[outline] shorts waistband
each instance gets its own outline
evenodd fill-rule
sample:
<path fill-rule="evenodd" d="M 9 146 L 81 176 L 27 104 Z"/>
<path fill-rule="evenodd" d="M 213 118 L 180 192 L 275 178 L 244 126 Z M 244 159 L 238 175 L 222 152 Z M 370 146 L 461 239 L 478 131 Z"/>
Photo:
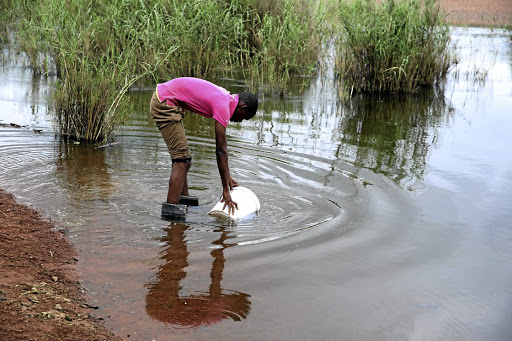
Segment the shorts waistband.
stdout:
<path fill-rule="evenodd" d="M 160 103 L 161 103 L 161 101 L 158 94 L 158 85 L 155 89 L 155 93 L 157 98 Z"/>

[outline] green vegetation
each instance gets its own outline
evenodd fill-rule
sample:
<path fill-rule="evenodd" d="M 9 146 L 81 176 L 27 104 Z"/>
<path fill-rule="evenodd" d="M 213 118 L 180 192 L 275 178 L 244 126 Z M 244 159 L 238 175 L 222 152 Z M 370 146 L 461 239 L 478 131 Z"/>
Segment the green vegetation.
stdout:
<path fill-rule="evenodd" d="M 0 42 L 25 53 L 32 67 L 41 74 L 56 76 L 52 96 L 57 125 L 62 136 L 83 141 L 102 142 L 110 140 L 130 107 L 125 95 L 131 86 L 153 87 L 155 83 L 179 76 L 192 76 L 210 79 L 225 77 L 242 77 L 252 91 L 283 94 L 292 76 L 311 76 L 319 67 L 319 58 L 333 35 L 333 27 L 337 27 L 337 72 L 347 90 L 367 92 L 410 92 L 421 86 L 434 84 L 445 75 L 450 65 L 449 33 L 435 0 L 385 0 L 381 3 L 375 0 L 354 0 L 349 3 L 332 1 L 304 0 L 164 0 L 0 0 Z"/>
<path fill-rule="evenodd" d="M 331 32 L 327 24 L 327 8 L 322 1 L 310 0 L 297 0 L 277 1 L 265 0 L 259 1 L 253 0 L 249 12 L 250 16 L 246 22 L 246 29 L 249 34 L 246 49 L 250 50 L 249 57 L 242 61 L 248 68 L 242 67 L 244 79 L 249 79 L 251 84 L 266 84 L 272 89 L 281 91 L 286 88 L 287 83 L 292 75 L 310 76 L 315 72 L 320 52 Z"/>
<path fill-rule="evenodd" d="M 289 78 L 296 73 L 310 75 L 314 69 L 321 40 L 320 30 L 325 9 L 312 0 L 286 0 L 277 4 L 252 0 L 170 0 L 166 1 L 148 0 L 144 1 L 130 0 L 19 0 L 0 0 L 1 20 L 0 33 L 4 44 L 8 39 L 8 28 L 14 33 L 13 48 L 25 52 L 32 67 L 39 73 L 58 75 L 52 98 L 61 135 L 84 141 L 108 141 L 129 107 L 122 95 L 136 82 L 147 86 L 179 76 L 194 76 L 208 79 L 242 74 L 253 90 L 260 84 L 269 84 L 268 91 L 283 91 Z"/>
<path fill-rule="evenodd" d="M 452 56 L 450 52 L 450 32 L 445 20 L 445 16 L 440 10 L 436 0 L 405 0 L 401 1 L 389 0 L 380 1 L 372 0 L 354 0 L 349 3 L 340 3 L 339 10 L 341 23 L 343 28 L 342 37 L 338 42 L 337 71 L 343 82 L 344 90 L 349 91 L 376 93 L 413 92 L 422 86 L 431 86 L 443 79 L 452 63 Z"/>

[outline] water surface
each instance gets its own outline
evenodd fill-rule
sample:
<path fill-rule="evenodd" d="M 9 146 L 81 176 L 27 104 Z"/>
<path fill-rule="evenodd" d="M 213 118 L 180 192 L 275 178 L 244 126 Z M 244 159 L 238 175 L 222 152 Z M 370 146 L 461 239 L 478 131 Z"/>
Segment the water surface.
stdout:
<path fill-rule="evenodd" d="M 214 154 L 213 122 L 191 113 L 184 119 L 194 158 L 188 181 L 192 192 L 199 197 L 202 206 L 191 208 L 185 222 L 167 222 L 159 219 L 160 204 L 165 199 L 171 164 L 166 148 L 147 111 L 151 90 L 131 93 L 134 111 L 112 145 L 97 149 L 56 140 L 46 108 L 49 80 L 36 77 L 20 64 L 6 63 L 0 70 L 0 123 L 17 123 L 27 128 L 0 127 L 0 187 L 15 194 L 18 200 L 42 209 L 66 231 L 81 255 L 78 265 L 86 295 L 113 332 L 135 340 L 263 340 L 355 339 L 360 340 L 509 340 L 512 336 L 509 318 L 512 313 L 512 138 L 509 132 L 512 121 L 512 49 L 510 37 L 504 31 L 481 29 L 454 29 L 461 60 L 442 88 L 404 97 L 356 97 L 346 106 L 338 100 L 329 72 L 311 83 L 303 94 L 293 91 L 284 98 L 264 97 L 257 119 L 228 127 L 229 161 L 233 177 L 258 195 L 263 209 L 257 217 L 234 224 L 207 216 L 222 191 Z M 242 82 L 222 79 L 221 83 L 233 93 L 244 90 Z"/>

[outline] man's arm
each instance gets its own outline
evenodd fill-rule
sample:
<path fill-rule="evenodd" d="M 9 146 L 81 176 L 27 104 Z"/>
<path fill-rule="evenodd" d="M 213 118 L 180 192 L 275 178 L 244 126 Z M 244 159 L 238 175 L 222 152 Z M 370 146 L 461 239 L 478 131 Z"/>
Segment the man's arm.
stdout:
<path fill-rule="evenodd" d="M 231 178 L 228 163 L 227 143 L 226 138 L 226 128 L 221 124 L 215 120 L 216 151 L 216 156 L 219 173 L 221 178 L 223 190 L 223 197 L 222 202 L 224 202 L 223 210 L 228 205 L 228 214 L 234 213 L 238 206 L 236 202 L 232 201 L 230 193 L 234 186 L 238 186 L 238 183 Z"/>

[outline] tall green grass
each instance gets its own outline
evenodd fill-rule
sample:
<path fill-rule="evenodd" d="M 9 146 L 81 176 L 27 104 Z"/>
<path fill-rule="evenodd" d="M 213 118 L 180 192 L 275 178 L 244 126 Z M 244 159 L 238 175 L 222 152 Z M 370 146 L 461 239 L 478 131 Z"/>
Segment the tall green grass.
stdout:
<path fill-rule="evenodd" d="M 349 2 L 340 3 L 339 16 L 342 27 L 341 36 L 337 44 L 338 50 L 336 69 L 345 91 L 377 93 L 396 92 L 404 93 L 413 92 L 424 86 L 431 86 L 444 78 L 452 63 L 452 57 L 450 45 L 450 30 L 436 0 L 354 0 Z"/>
<path fill-rule="evenodd" d="M 324 1 L 288 0 L 278 2 L 268 1 L 254 1 L 252 17 L 246 22 L 250 25 L 247 30 L 250 34 L 248 42 L 250 52 L 247 61 L 248 69 L 245 73 L 246 77 L 256 83 L 267 83 L 272 88 L 279 90 L 285 89 L 288 81 L 292 75 L 311 76 L 316 70 L 318 60 L 324 44 L 331 34 L 330 28 L 327 23 L 328 11 Z"/>
<path fill-rule="evenodd" d="M 7 27 L 10 20 L 11 22 L 10 14 L 6 9 L 10 7 L 11 5 L 11 0 L 0 0 L 0 46 L 3 46 L 7 41 L 8 43 L 8 29 Z"/>
<path fill-rule="evenodd" d="M 15 46 L 26 54 L 33 68 L 42 74 L 56 74 L 57 78 L 52 98 L 61 135 L 85 141 L 104 141 L 111 138 L 128 106 L 123 96 L 134 82 L 147 86 L 179 76 L 195 76 L 209 79 L 242 74 L 253 91 L 264 83 L 267 89 L 282 91 L 293 74 L 310 74 L 314 69 L 325 26 L 323 22 L 326 10 L 314 0 L 287 0 L 280 2 L 249 0 L 144 0 L 18 0 L 0 0 L 1 17 L 7 24 L 0 26 L 4 32 L 10 24 L 16 37 Z"/>
<path fill-rule="evenodd" d="M 57 79 L 53 87 L 52 100 L 55 111 L 55 120 L 60 134 L 64 137 L 82 141 L 103 142 L 110 140 L 118 127 L 123 115 L 129 107 L 129 102 L 121 100 L 128 89 L 140 77 L 128 51 L 135 45 L 133 40 L 125 45 L 126 49 L 119 49 L 116 44 L 105 32 L 110 27 L 107 19 L 98 12 L 98 6 L 92 1 L 85 3 L 75 0 L 52 0 L 39 7 L 35 4 L 27 1 L 15 3 L 14 12 L 23 13 L 32 6 L 36 6 L 37 10 L 15 22 L 18 39 L 17 44 L 19 49 L 25 52 L 35 70 L 43 74 L 56 73 Z"/>
<path fill-rule="evenodd" d="M 125 64 L 130 64 L 132 73 L 139 74 L 147 70 L 149 66 L 160 64 L 151 76 L 159 80 L 180 76 L 215 77 L 237 74 L 242 71 L 248 80 L 282 86 L 292 74 L 310 74 L 315 66 L 323 37 L 326 33 L 325 17 L 326 7 L 314 0 L 285 0 L 280 2 L 249 0 L 171 0 L 167 1 L 147 0 L 43 0 L 39 1 L 21 0 L 12 3 L 9 10 L 14 13 L 25 13 L 16 22 L 20 48 L 30 56 L 31 64 L 40 72 L 47 72 L 48 57 L 54 58 L 56 52 L 73 39 L 80 40 L 84 53 L 97 59 L 104 54 L 123 56 Z M 9 5 L 11 0 L 0 0 Z"/>
<path fill-rule="evenodd" d="M 105 141 L 111 139 L 129 107 L 125 94 L 136 81 L 139 86 L 150 86 L 178 76 L 192 76 L 210 79 L 242 75 L 252 91 L 285 92 L 291 76 L 311 76 L 317 70 L 319 57 L 332 34 L 330 1 L 304 0 L 284 0 L 279 2 L 267 0 L 110 0 L 0 0 L 0 27 L 1 41 L 6 42 L 10 36 L 7 32 L 14 32 L 16 49 L 25 52 L 33 68 L 42 74 L 55 74 L 57 78 L 52 95 L 59 132 L 64 136 L 85 141 Z M 453 60 L 450 51 L 450 32 L 435 0 L 355 0 L 337 3 L 336 19 L 340 25 L 337 37 L 336 71 L 346 92 L 412 92 L 421 87 L 438 83 L 444 78 Z"/>

